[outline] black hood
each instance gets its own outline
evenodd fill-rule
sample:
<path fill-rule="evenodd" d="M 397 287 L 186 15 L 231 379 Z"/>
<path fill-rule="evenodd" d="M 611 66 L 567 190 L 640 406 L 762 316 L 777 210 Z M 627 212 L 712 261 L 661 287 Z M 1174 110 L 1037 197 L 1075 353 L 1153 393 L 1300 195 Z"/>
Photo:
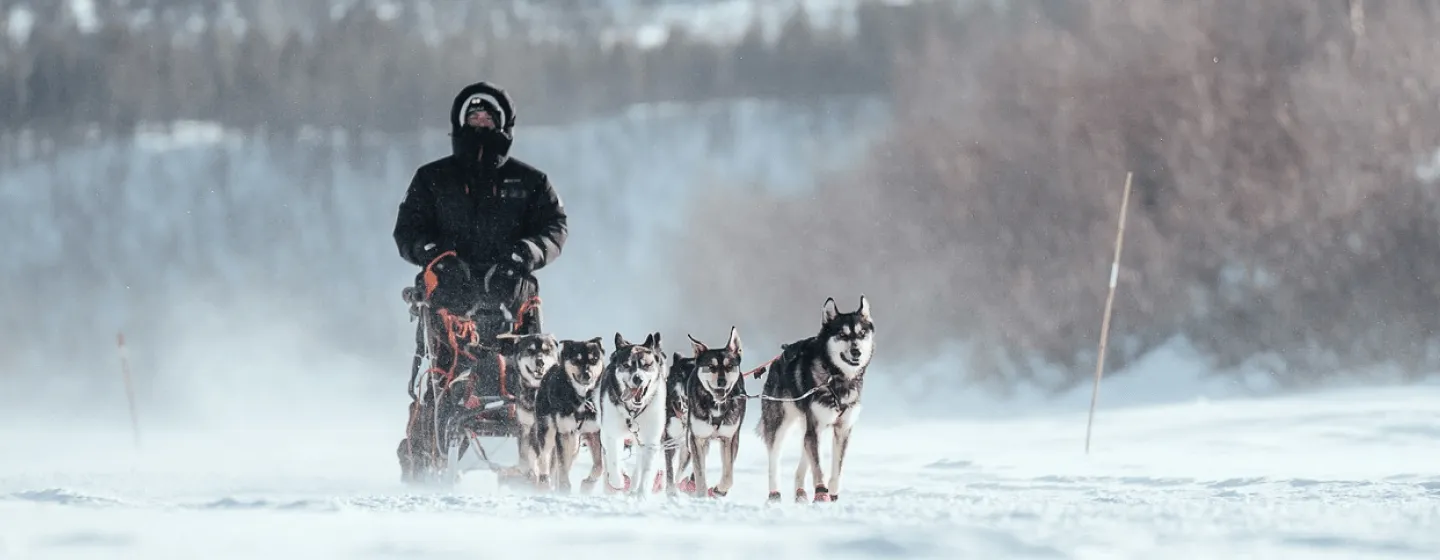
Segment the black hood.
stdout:
<path fill-rule="evenodd" d="M 481 81 L 464 87 L 453 99 L 448 118 L 451 128 L 452 152 L 459 160 L 467 162 L 473 160 L 473 155 L 479 147 L 485 147 L 485 162 L 491 167 L 502 165 L 508 157 L 508 153 L 513 140 L 512 130 L 516 121 L 516 116 L 511 99 L 504 90 L 488 82 Z M 497 122 L 501 129 L 493 131 L 477 131 L 463 126 L 465 106 L 470 99 L 479 96 L 488 104 L 492 105 L 492 113 L 499 112 Z"/>

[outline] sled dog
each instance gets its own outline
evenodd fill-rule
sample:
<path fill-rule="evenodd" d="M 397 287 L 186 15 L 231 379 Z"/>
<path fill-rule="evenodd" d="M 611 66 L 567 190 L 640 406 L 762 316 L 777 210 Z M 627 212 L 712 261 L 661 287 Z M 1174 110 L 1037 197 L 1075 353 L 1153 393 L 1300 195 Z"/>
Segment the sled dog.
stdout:
<path fill-rule="evenodd" d="M 684 358 L 676 351 L 672 356 L 666 380 L 667 386 L 667 418 L 663 441 L 664 448 L 666 489 L 668 495 L 674 496 L 679 491 L 691 492 L 694 488 L 693 476 L 681 482 L 679 476 L 690 462 L 690 434 L 685 420 L 688 413 L 685 391 L 695 362 L 694 358 Z"/>
<path fill-rule="evenodd" d="M 501 334 L 496 337 L 501 354 L 518 375 L 515 383 L 506 383 L 513 386 L 515 418 L 520 431 L 517 439 L 521 472 L 536 484 L 544 483 L 546 473 L 539 469 L 538 449 L 534 442 L 540 440 L 537 428 L 536 403 L 542 379 L 558 362 L 559 343 L 552 334 Z"/>
<path fill-rule="evenodd" d="M 694 445 L 693 467 L 695 496 L 703 496 L 706 492 L 713 497 L 725 497 L 734 483 L 734 466 L 739 444 L 740 428 L 746 413 L 743 373 L 740 367 L 742 357 L 741 344 L 737 329 L 732 326 L 727 343 L 723 348 L 711 349 L 690 335 L 694 353 L 694 365 L 685 387 L 685 400 L 688 405 L 688 426 Z M 708 486 L 706 459 L 711 442 L 716 440 L 720 444 L 721 476 L 719 484 L 713 487 Z"/>
<path fill-rule="evenodd" d="M 666 385 L 667 361 L 661 345 L 661 335 L 657 332 L 649 334 L 641 344 L 632 344 L 616 332 L 615 345 L 603 374 L 595 398 L 598 402 L 601 446 L 608 492 L 628 490 L 636 497 L 644 497 L 651 486 L 651 479 L 658 481 L 662 473 L 656 462 L 666 425 L 667 389 Z M 632 439 L 638 451 L 633 478 L 622 471 L 620 454 L 627 439 Z"/>
<path fill-rule="evenodd" d="M 779 454 L 787 432 L 798 425 L 802 429 L 803 443 L 795 480 L 795 498 L 797 502 L 806 500 L 805 479 L 807 465 L 813 478 L 816 503 L 838 500 L 845 454 L 861 408 L 861 392 L 865 373 L 874 353 L 874 326 L 867 298 L 861 295 L 859 308 L 856 312 L 840 313 L 832 297 L 824 302 L 821 328 L 818 334 L 786 345 L 780 356 L 768 366 L 762 394 L 761 419 L 758 431 L 768 451 L 768 502 L 779 502 Z M 830 478 L 826 481 L 818 452 L 820 434 L 826 431 L 833 433 L 833 443 Z"/>
<path fill-rule="evenodd" d="M 605 355 L 601 337 L 583 341 L 565 340 L 560 343 L 559 361 L 544 376 L 538 392 L 536 406 L 537 426 L 536 437 L 528 441 L 538 459 L 538 471 L 541 475 L 541 485 L 553 484 L 559 491 L 570 492 L 570 473 L 582 439 L 589 444 L 592 462 L 592 470 L 582 483 L 582 490 L 587 490 L 601 478 L 603 463 L 600 451 L 599 430 L 593 398 L 603 371 Z"/>

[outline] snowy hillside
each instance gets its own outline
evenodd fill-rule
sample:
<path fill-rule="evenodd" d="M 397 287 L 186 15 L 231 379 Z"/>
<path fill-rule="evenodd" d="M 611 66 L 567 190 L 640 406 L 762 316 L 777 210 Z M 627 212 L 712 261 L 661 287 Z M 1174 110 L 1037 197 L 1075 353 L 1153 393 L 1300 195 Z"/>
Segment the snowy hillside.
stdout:
<path fill-rule="evenodd" d="M 140 453 L 131 450 L 123 428 L 88 431 L 26 432 L 7 424 L 0 442 L 0 558 L 462 558 L 510 546 L 534 557 L 733 559 L 747 557 L 808 558 L 1341 559 L 1415 559 L 1440 557 L 1440 438 L 1439 387 L 1350 391 L 1272 399 L 1171 404 L 1100 412 L 1092 455 L 1083 455 L 1084 410 L 1072 409 L 1029 417 L 886 423 L 900 403 L 873 402 L 854 439 L 839 503 L 765 507 L 765 454 L 750 429 L 744 431 L 735 490 L 721 502 L 635 503 L 608 496 L 528 496 L 496 491 L 488 475 L 474 475 L 453 495 L 408 492 L 398 484 L 392 451 L 403 412 L 402 398 L 377 407 L 348 400 L 297 428 L 258 415 L 252 425 L 208 432 L 150 432 Z M 782 463 L 782 481 L 789 481 L 797 451 L 791 448 Z M 576 480 L 589 465 L 584 457 L 577 463 Z"/>

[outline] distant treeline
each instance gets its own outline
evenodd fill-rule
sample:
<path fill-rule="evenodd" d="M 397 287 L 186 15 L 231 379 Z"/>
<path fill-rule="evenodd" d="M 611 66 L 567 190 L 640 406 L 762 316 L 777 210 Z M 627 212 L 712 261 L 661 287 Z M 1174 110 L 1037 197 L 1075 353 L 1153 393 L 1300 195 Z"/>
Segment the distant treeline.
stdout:
<path fill-rule="evenodd" d="M 716 199 L 697 203 L 690 236 L 676 244 L 681 297 L 698 322 L 737 315 L 800 332 L 813 330 L 823 297 L 833 295 L 852 307 L 860 290 L 871 297 L 887 362 L 932 358 L 954 338 L 975 341 L 971 374 L 1001 386 L 1031 380 L 1062 389 L 1092 376 L 1126 172 L 1135 173 L 1107 365 L 1118 368 L 1175 337 L 1184 337 L 1220 370 L 1263 364 L 1281 383 L 1301 385 L 1387 366 L 1415 378 L 1440 371 L 1440 119 L 1440 43 L 1435 40 L 1440 10 L 1433 2 L 1336 0 L 1129 0 L 1123 3 L 1033 2 L 1006 14 L 973 14 L 955 35 L 933 42 L 913 64 L 903 64 L 895 96 L 897 124 L 869 159 L 830 180 L 824 196 L 762 198 L 716 190 Z M 683 264 L 681 258 L 725 264 L 729 275 Z"/>
<path fill-rule="evenodd" d="M 410 18 L 381 18 L 374 9 L 353 9 L 337 19 L 314 17 L 305 33 L 294 29 L 277 40 L 257 31 L 238 32 L 214 9 L 202 10 L 203 30 L 186 35 L 187 22 L 134 26 L 134 14 L 113 1 L 100 1 L 98 29 L 86 33 L 68 19 L 42 13 L 35 20 L 26 42 L 0 41 L 0 128 L 29 131 L 52 137 L 98 127 L 101 135 L 126 135 L 139 123 L 199 119 L 286 136 L 304 125 L 380 132 L 403 131 L 442 125 L 451 98 L 462 85 L 481 78 L 497 82 L 518 98 L 520 119 L 529 124 L 559 122 L 637 102 L 696 101 L 735 96 L 806 98 L 825 94 L 888 93 L 892 61 L 899 51 L 915 46 L 928 29 L 950 25 L 962 15 L 954 2 L 919 2 L 898 7 L 872 2 L 859 9 L 857 31 L 847 34 L 821 29 L 801 11 L 788 21 L 775 42 L 765 41 L 758 20 L 737 44 L 714 44 L 689 37 L 675 27 L 664 45 L 646 49 L 624 42 L 606 46 L 599 33 L 571 36 L 565 41 L 515 39 L 516 30 L 501 38 L 486 25 L 428 42 L 425 31 Z"/>

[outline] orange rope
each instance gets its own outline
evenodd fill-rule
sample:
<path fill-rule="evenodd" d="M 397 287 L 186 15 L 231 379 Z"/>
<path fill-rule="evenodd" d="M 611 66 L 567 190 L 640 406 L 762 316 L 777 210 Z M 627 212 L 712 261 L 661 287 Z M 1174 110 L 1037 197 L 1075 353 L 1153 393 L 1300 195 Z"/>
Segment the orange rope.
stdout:
<path fill-rule="evenodd" d="M 438 286 L 438 277 L 432 270 L 435 264 L 441 259 L 447 256 L 458 256 L 454 250 L 444 252 L 434 258 L 425 266 L 423 274 L 423 279 L 425 287 L 425 297 L 428 301 Z"/>
<path fill-rule="evenodd" d="M 512 332 L 519 332 L 524 323 L 524 317 L 526 312 L 541 305 L 541 299 L 537 296 L 532 296 L 523 303 L 516 314 L 516 318 L 512 328 Z"/>
<path fill-rule="evenodd" d="M 452 358 L 448 370 L 440 370 L 444 375 L 446 387 L 455 380 L 459 357 L 476 358 L 473 354 L 461 346 L 462 339 L 467 345 L 474 345 L 479 343 L 479 337 L 476 325 L 473 320 L 452 314 L 447 309 L 436 309 L 447 335 L 448 342 L 452 352 Z M 439 368 L 432 368 L 432 372 Z"/>

